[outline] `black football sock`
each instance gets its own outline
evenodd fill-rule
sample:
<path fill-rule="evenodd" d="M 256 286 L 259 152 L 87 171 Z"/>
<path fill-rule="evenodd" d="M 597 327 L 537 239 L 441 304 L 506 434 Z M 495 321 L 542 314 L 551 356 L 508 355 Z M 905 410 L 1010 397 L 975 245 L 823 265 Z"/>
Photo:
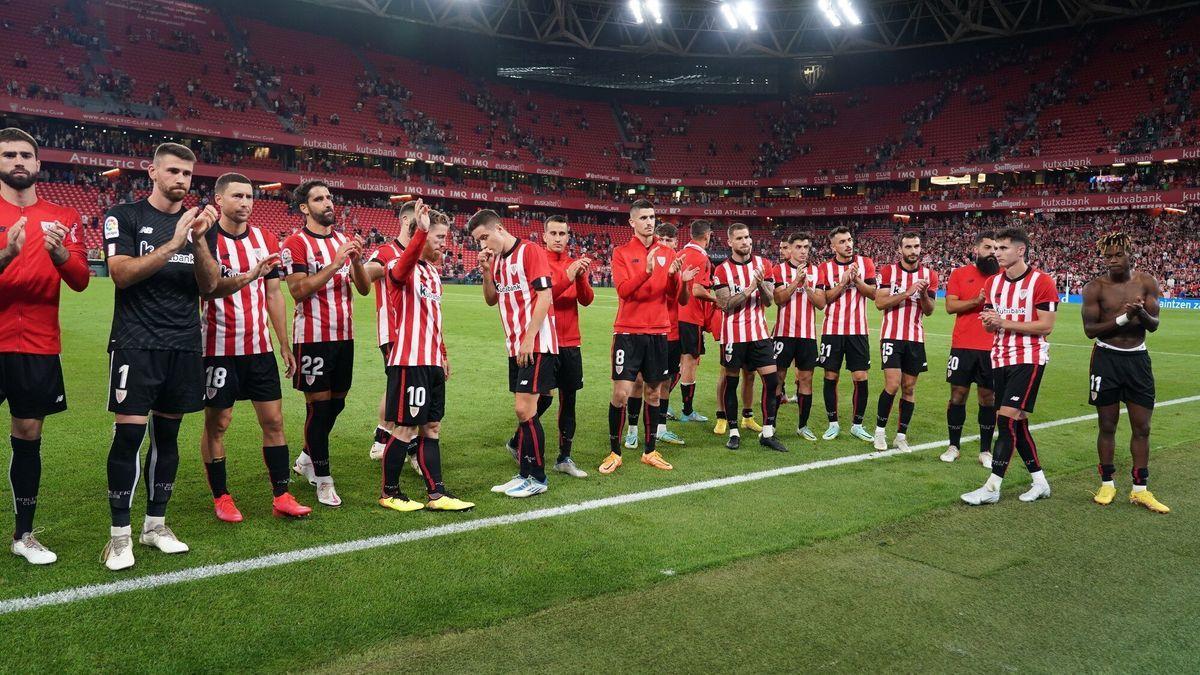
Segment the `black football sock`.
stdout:
<path fill-rule="evenodd" d="M 559 446 L 560 450 L 556 463 L 560 463 L 570 457 L 576 428 L 576 403 L 577 391 L 564 389 L 559 391 L 559 409 L 558 414 Z"/>
<path fill-rule="evenodd" d="M 742 418 L 752 418 L 754 413 L 752 408 L 742 408 Z"/>
<path fill-rule="evenodd" d="M 391 435 L 389 431 L 382 426 L 377 426 L 375 431 L 374 442 L 381 444 L 386 444 L 388 439 Z"/>
<path fill-rule="evenodd" d="M 288 492 L 289 480 L 289 467 L 288 446 L 286 445 L 268 446 L 263 446 L 263 459 L 267 468 L 273 495 L 277 497 Z"/>
<path fill-rule="evenodd" d="M 957 448 L 961 448 L 961 442 L 962 432 L 966 417 L 966 406 L 963 404 L 958 404 L 948 403 L 946 414 L 949 444 Z"/>
<path fill-rule="evenodd" d="M 1131 470 L 1132 485 L 1144 487 L 1147 485 L 1149 472 L 1147 467 L 1136 467 Z"/>
<path fill-rule="evenodd" d="M 542 482 L 546 481 L 543 452 L 545 444 L 544 431 L 539 419 L 535 417 L 530 420 L 522 423 L 521 433 L 519 434 L 521 443 L 520 452 L 521 475 L 534 478 Z"/>
<path fill-rule="evenodd" d="M 1011 428 L 1017 450 L 1030 473 L 1041 471 L 1041 467 L 1038 458 L 1036 445 L 1028 429 L 1028 421 L 1008 418 L 1007 421 Z"/>
<path fill-rule="evenodd" d="M 309 454 L 315 475 L 319 477 L 330 477 L 329 448 L 329 437 L 333 424 L 332 400 L 319 400 L 310 402 L 308 409 L 308 419 L 305 426 L 305 445 Z"/>
<path fill-rule="evenodd" d="M 1114 464 L 1098 464 L 1098 469 L 1103 482 L 1112 482 L 1116 469 Z"/>
<path fill-rule="evenodd" d="M 1013 428 L 1010 423 L 1012 418 L 1000 418 L 998 422 L 998 436 L 993 449 L 992 473 L 1002 479 L 1006 472 L 1013 453 L 1015 441 L 1013 434 Z"/>
<path fill-rule="evenodd" d="M 114 430 L 114 434 L 107 462 L 108 487 L 112 526 L 117 527 L 127 527 L 131 524 L 130 512 L 133 493 L 136 486 L 138 470 L 138 454 L 146 433 L 147 424 L 117 423 Z"/>
<path fill-rule="evenodd" d="M 778 389 L 779 381 L 779 374 L 776 372 L 764 376 L 762 403 L 764 419 L 763 424 L 773 426 L 776 424 L 780 398 L 776 393 Z"/>
<path fill-rule="evenodd" d="M 400 477 L 405 460 L 410 450 L 416 446 L 417 442 L 415 438 L 407 442 L 391 435 L 385 447 L 382 465 L 383 478 L 382 483 L 382 492 L 385 497 L 397 497 L 403 494 L 400 488 Z"/>
<path fill-rule="evenodd" d="M 907 400 L 902 398 L 900 402 L 899 411 L 899 418 L 898 433 L 906 434 L 912 418 L 915 407 L 915 402 Z"/>
<path fill-rule="evenodd" d="M 695 391 L 695 382 L 688 384 L 681 384 L 682 408 L 682 413 L 685 417 L 694 413 L 694 407 L 693 407 Z"/>
<path fill-rule="evenodd" d="M 660 421 L 665 415 L 665 408 L 662 404 L 656 405 L 645 404 L 645 444 L 643 450 L 644 454 L 648 454 L 654 452 L 656 448 L 657 432 L 657 428 Z"/>
<path fill-rule="evenodd" d="M 625 406 L 617 406 L 610 403 L 609 412 L 609 424 L 610 452 L 619 455 L 621 454 L 621 448 L 622 436 L 625 424 L 625 416 L 626 410 Z"/>
<path fill-rule="evenodd" d="M 152 517 L 164 517 L 173 490 L 179 462 L 178 435 L 182 420 L 152 415 L 150 419 L 150 450 L 146 457 L 144 470 L 147 493 L 147 506 L 146 515 Z"/>
<path fill-rule="evenodd" d="M 838 401 L 837 392 L 838 380 L 823 379 L 823 398 L 829 422 L 834 423 L 838 422 Z"/>
<path fill-rule="evenodd" d="M 864 380 L 862 381 L 854 381 L 853 420 L 853 424 L 857 425 L 861 425 L 864 418 L 868 400 L 868 382 Z"/>
<path fill-rule="evenodd" d="M 639 421 L 642 410 L 644 398 L 638 397 L 631 397 L 628 398 L 627 407 L 628 412 L 627 417 L 627 422 L 628 426 L 635 427 L 639 426 Z"/>
<path fill-rule="evenodd" d="M 880 392 L 877 405 L 877 428 L 886 428 L 894 401 L 895 394 L 884 390 Z M 857 396 L 857 382 L 855 393 Z"/>
<path fill-rule="evenodd" d="M 547 395 L 539 395 L 536 415 L 540 418 L 546 410 L 550 408 L 554 401 L 554 397 Z"/>
<path fill-rule="evenodd" d="M 731 430 L 736 429 L 738 404 L 739 380 L 739 375 L 727 375 L 724 378 L 725 383 L 724 394 L 726 414 L 729 422 L 729 426 Z"/>
<path fill-rule="evenodd" d="M 9 471 L 9 475 L 15 507 L 15 521 L 14 540 L 19 539 L 25 534 L 32 531 L 40 483 L 41 469 L 40 447 L 41 439 L 27 440 L 10 436 L 12 455 Z"/>
<path fill-rule="evenodd" d="M 220 457 L 204 463 L 205 469 L 212 494 L 215 499 L 228 494 L 226 476 L 226 457 Z"/>
<path fill-rule="evenodd" d="M 798 393 L 799 418 L 798 423 L 799 428 L 807 427 L 811 411 L 813 396 L 811 393 L 807 394 Z"/>
<path fill-rule="evenodd" d="M 985 407 L 981 406 L 977 415 L 980 437 L 980 452 L 990 452 L 992 448 L 992 442 L 996 421 L 996 407 Z M 964 422 L 965 420 L 965 409 L 964 411 Z"/>
<path fill-rule="evenodd" d="M 444 494 L 445 488 L 441 474 L 440 453 L 440 439 L 419 437 L 417 443 L 417 453 L 418 463 L 421 468 L 429 496 Z"/>

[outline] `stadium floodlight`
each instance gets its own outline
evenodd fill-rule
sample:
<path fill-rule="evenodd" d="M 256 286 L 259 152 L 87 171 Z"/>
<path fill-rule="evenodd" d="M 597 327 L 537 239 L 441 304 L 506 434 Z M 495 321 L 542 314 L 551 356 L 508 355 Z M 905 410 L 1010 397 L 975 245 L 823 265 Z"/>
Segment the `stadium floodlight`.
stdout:
<path fill-rule="evenodd" d="M 832 27 L 836 28 L 841 27 L 842 23 L 841 19 L 833 7 L 832 0 L 819 0 L 818 6 Z"/>
<path fill-rule="evenodd" d="M 837 0 L 838 9 L 841 15 L 850 23 L 857 26 L 862 24 L 862 20 L 851 3 L 851 0 Z"/>
<path fill-rule="evenodd" d="M 663 24 L 662 6 L 660 0 L 645 0 L 645 6 L 654 20 L 656 24 Z"/>
<path fill-rule="evenodd" d="M 629 8 L 635 22 L 638 24 L 644 23 L 644 15 L 642 9 L 641 0 L 629 0 Z"/>
<path fill-rule="evenodd" d="M 748 26 L 751 31 L 758 31 L 757 12 L 757 6 L 750 0 L 740 0 L 737 4 L 737 13 L 742 23 Z"/>
<path fill-rule="evenodd" d="M 733 7 L 727 3 L 722 3 L 720 6 L 720 11 L 728 27 L 732 30 L 736 30 L 739 25 L 738 20 Z"/>

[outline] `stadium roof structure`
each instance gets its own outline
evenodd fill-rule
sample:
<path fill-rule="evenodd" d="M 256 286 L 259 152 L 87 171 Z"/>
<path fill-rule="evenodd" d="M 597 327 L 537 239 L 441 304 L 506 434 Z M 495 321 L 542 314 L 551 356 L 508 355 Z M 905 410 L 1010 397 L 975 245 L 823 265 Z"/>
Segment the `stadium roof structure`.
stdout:
<path fill-rule="evenodd" d="M 1200 5 L 1200 0 L 851 0 L 863 23 L 832 28 L 815 0 L 757 0 L 758 30 L 730 29 L 722 19 L 718 0 L 660 0 L 662 22 L 635 20 L 628 0 L 305 0 L 313 4 L 365 12 L 375 16 L 543 44 L 589 49 L 686 56 L 792 58 L 904 49 L 1013 36 L 1115 19 L 1124 19 Z"/>

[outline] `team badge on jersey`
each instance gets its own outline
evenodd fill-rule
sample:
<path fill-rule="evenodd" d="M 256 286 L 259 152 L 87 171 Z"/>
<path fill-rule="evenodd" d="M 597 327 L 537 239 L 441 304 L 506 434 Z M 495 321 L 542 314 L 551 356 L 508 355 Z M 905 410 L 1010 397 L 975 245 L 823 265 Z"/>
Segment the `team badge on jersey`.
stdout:
<path fill-rule="evenodd" d="M 119 220 L 114 216 L 110 216 L 106 218 L 104 225 L 104 235 L 106 239 L 116 239 L 119 235 Z"/>

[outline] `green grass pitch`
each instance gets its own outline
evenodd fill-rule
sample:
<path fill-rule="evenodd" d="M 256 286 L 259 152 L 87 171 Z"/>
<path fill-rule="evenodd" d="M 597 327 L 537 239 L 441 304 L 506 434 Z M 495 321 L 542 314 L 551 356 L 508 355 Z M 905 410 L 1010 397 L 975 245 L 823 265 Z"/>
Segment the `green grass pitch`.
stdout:
<path fill-rule="evenodd" d="M 957 499 L 987 476 L 968 449 L 953 466 L 936 461 L 941 449 L 856 463 L 195 581 L 0 615 L 5 644 L 0 671 L 247 671 L 612 672 L 954 670 L 1194 672 L 1200 668 L 1200 513 L 1198 400 L 1158 409 L 1152 430 L 1151 488 L 1174 512 L 1162 517 L 1128 504 L 1127 426 L 1118 434 L 1118 500 L 1106 509 L 1090 503 L 1095 486 L 1094 421 L 1077 422 L 1035 432 L 1054 497 L 1029 505 L 1015 500 L 1028 477 L 1015 462 L 1000 505 L 972 510 Z M 835 442 L 807 443 L 795 436 L 796 406 L 781 411 L 779 426 L 792 452 L 726 451 L 709 426 L 672 424 L 688 445 L 664 448 L 677 470 L 663 473 L 630 461 L 612 477 L 594 472 L 607 450 L 608 349 L 616 297 L 605 289 L 582 315 L 587 386 L 581 394 L 575 456 L 592 476 L 582 481 L 553 474 L 548 494 L 520 502 L 487 492 L 515 471 L 502 443 L 514 428 L 499 319 L 475 287 L 447 286 L 443 306 L 452 365 L 442 444 L 447 487 L 479 505 L 471 514 L 395 513 L 376 506 L 380 467 L 367 456 L 384 378 L 374 338 L 373 300 L 358 299 L 356 381 L 332 438 L 332 470 L 345 505 L 336 511 L 318 506 L 308 484 L 292 485 L 301 501 L 318 509 L 303 522 L 273 519 L 257 427 L 249 404 L 239 404 L 227 439 L 230 488 L 247 519 L 235 526 L 215 521 L 198 451 L 199 415 L 188 416 L 182 429 L 180 472 L 167 520 L 193 551 L 171 557 L 135 544 L 137 566 L 127 574 L 109 573 L 98 560 L 108 534 L 105 465 L 112 420 L 105 408 L 112 284 L 97 278 L 85 294 L 63 293 L 64 361 L 70 410 L 47 420 L 38 524 L 60 562 L 38 569 L 12 557 L 0 564 L 0 601 L 468 520 L 510 514 L 867 452 L 870 446 L 844 435 Z M 1062 306 L 1034 423 L 1086 415 L 1088 344 L 1081 332 L 1078 306 Z M 1200 394 L 1200 313 L 1165 311 L 1161 330 L 1150 339 L 1160 402 Z M 947 387 L 942 376 L 952 322 L 940 307 L 927 321 L 930 368 L 918 385 L 912 444 L 944 440 Z M 698 388 L 700 412 L 712 416 L 716 365 L 711 341 Z M 285 388 L 287 430 L 294 456 L 303 420 L 302 396 Z M 874 370 L 868 414 L 870 427 L 882 374 Z M 402 479 L 409 494 L 424 494 L 408 466 Z M 825 428 L 818 388 L 812 427 Z M 553 408 L 546 418 L 547 439 L 556 439 Z M 849 381 L 844 378 L 841 402 L 848 419 Z M 966 433 L 973 433 L 974 404 L 970 405 Z M 139 486 L 135 524 L 144 507 Z"/>

